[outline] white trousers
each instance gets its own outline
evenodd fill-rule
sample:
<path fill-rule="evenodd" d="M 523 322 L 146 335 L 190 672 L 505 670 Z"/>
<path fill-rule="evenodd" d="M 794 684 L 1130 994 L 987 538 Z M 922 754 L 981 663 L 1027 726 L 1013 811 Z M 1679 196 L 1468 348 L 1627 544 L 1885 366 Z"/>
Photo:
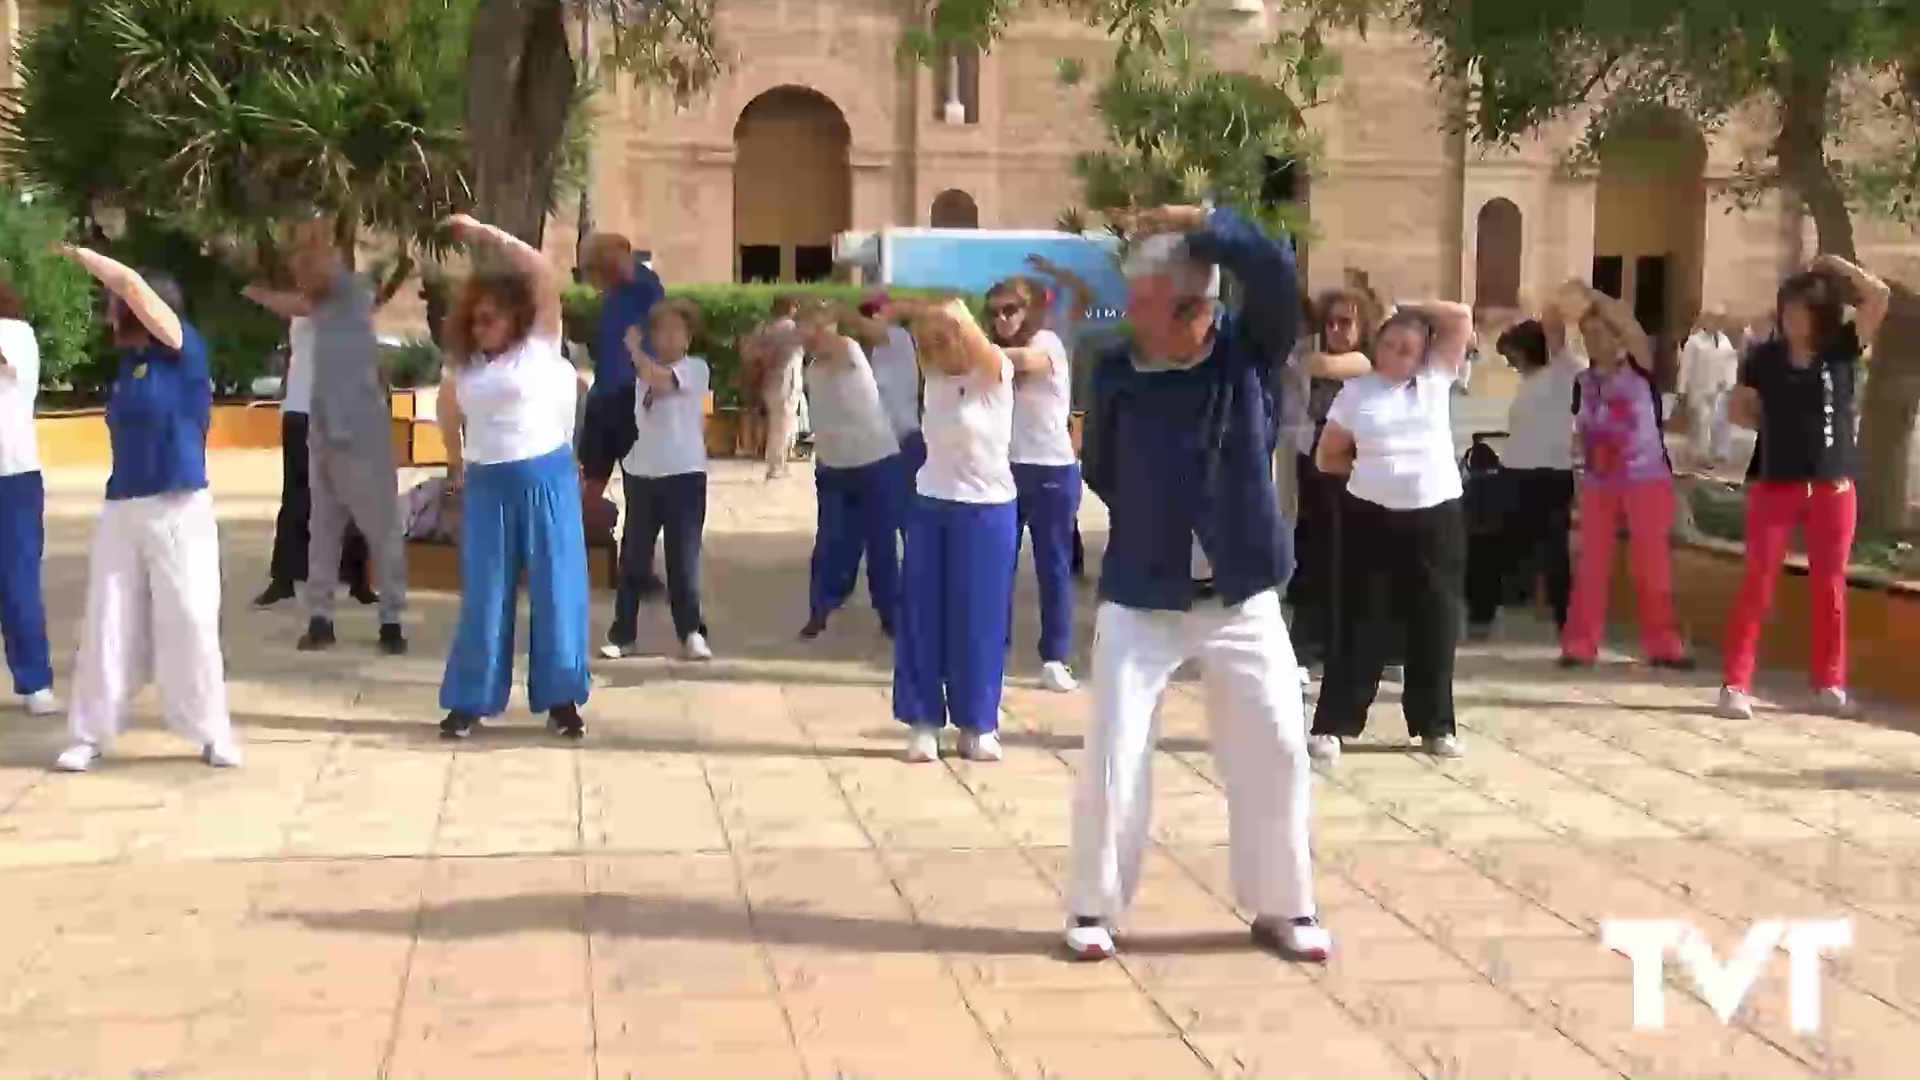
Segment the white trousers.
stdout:
<path fill-rule="evenodd" d="M 765 459 L 770 469 L 785 469 L 790 464 L 794 447 L 800 432 L 800 418 L 803 399 L 796 372 L 792 378 L 774 380 L 767 390 L 766 399 L 768 423 Z"/>
<path fill-rule="evenodd" d="M 151 680 L 157 683 L 163 716 L 170 727 L 202 746 L 231 739 L 231 726 L 220 638 L 221 581 L 219 540 L 211 492 L 106 501 L 97 521 L 92 548 L 85 619 L 74 670 L 68 722 L 74 739 L 105 747 L 126 728 L 131 698 Z"/>
<path fill-rule="evenodd" d="M 1103 602 L 1098 609 L 1093 650 L 1093 708 L 1076 779 L 1068 902 L 1071 916 L 1115 919 L 1131 904 L 1149 836 L 1151 790 L 1149 768 L 1158 733 L 1160 700 L 1174 672 L 1190 659 L 1200 666 L 1215 758 L 1225 784 L 1228 807 L 1231 874 L 1238 904 L 1255 914 L 1289 919 L 1314 914 L 1309 837 L 1310 774 L 1305 748 L 1306 725 L 1299 672 L 1277 592 L 1269 590 L 1234 608 L 1210 601 L 1185 612 L 1141 611 Z"/>
<path fill-rule="evenodd" d="M 1697 460 L 1721 464 L 1729 462 L 1733 455 L 1733 426 L 1727 410 L 1730 392 L 1724 389 L 1689 397 L 1689 437 L 1690 448 Z"/>

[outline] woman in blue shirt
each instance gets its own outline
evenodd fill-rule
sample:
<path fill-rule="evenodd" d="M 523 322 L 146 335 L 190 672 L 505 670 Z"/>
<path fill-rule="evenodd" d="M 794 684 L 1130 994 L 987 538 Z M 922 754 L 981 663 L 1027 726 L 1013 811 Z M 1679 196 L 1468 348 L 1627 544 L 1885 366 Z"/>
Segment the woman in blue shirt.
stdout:
<path fill-rule="evenodd" d="M 179 288 L 167 279 L 142 275 L 90 249 L 66 248 L 66 252 L 109 291 L 108 325 L 120 359 L 107 407 L 112 466 L 93 542 L 84 627 L 75 664 L 69 721 L 72 743 L 55 762 L 62 771 L 85 771 L 126 725 L 130 700 L 151 676 L 156 681 L 165 722 L 200 747 L 203 761 L 217 767 L 237 766 L 241 756 L 231 728 L 219 627 L 221 582 L 219 540 L 206 469 L 205 445 L 212 395 L 207 352 L 199 334 L 181 318 Z"/>

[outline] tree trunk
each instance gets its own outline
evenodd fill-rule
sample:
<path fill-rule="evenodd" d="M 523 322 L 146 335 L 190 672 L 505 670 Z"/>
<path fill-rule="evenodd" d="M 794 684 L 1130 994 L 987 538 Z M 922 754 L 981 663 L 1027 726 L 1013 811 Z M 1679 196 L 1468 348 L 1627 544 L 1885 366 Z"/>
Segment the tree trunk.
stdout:
<path fill-rule="evenodd" d="M 469 58 L 466 115 L 477 216 L 537 247 L 542 241 L 576 77 L 570 52 L 564 0 L 482 0 L 473 21 Z"/>
<path fill-rule="evenodd" d="M 1904 530 L 1908 517 L 1908 497 L 1916 416 L 1920 414 L 1920 316 L 1920 295 L 1904 285 L 1894 284 L 1890 310 L 1876 341 L 1860 401 L 1858 506 L 1860 529 L 1884 534 Z M 1857 261 L 1854 230 L 1844 195 L 1825 152 L 1831 71 L 1823 66 L 1794 69 L 1783 83 L 1780 114 L 1781 130 L 1775 149 L 1783 180 L 1802 202 L 1815 223 L 1819 252 Z"/>

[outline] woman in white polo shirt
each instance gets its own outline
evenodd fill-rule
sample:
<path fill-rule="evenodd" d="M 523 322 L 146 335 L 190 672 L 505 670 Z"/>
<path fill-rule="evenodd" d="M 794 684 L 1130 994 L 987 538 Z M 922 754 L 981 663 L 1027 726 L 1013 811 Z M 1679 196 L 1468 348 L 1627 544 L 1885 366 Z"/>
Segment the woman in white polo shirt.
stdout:
<path fill-rule="evenodd" d="M 1070 692 L 1078 687 L 1068 663 L 1072 641 L 1073 605 L 1073 537 L 1082 487 L 1079 467 L 1069 430 L 1071 373 L 1066 346 L 1052 330 L 1041 328 L 1048 307 L 1045 296 L 1024 278 L 996 283 L 986 295 L 989 340 L 1006 352 L 1014 367 L 1010 460 L 1017 493 L 1016 553 L 1021 533 L 1032 534 L 1033 561 L 1039 592 L 1041 685 L 1055 692 Z"/>
<path fill-rule="evenodd" d="M 1347 498 L 1341 509 L 1334 629 L 1309 743 L 1310 753 L 1325 762 L 1337 759 L 1343 739 L 1360 735 L 1394 645 L 1404 643 L 1403 708 L 1411 735 L 1435 756 L 1457 757 L 1452 685 L 1464 582 L 1466 532 L 1461 503 L 1463 489 L 1451 433 L 1450 401 L 1473 332 L 1471 310 L 1457 303 L 1431 302 L 1394 311 L 1377 334 L 1372 372 L 1347 381 L 1332 403 L 1315 457 L 1321 472 L 1347 476 Z"/>
<path fill-rule="evenodd" d="M 702 540 L 707 503 L 707 464 L 704 425 L 710 374 L 706 360 L 686 354 L 699 325 L 699 310 L 686 299 L 665 299 L 652 306 L 646 320 L 653 355 L 644 352 L 639 327 L 630 329 L 627 343 L 638 373 L 635 443 L 621 463 L 626 510 L 621 549 L 621 568 L 614 620 L 601 655 L 614 660 L 628 654 L 636 640 L 642 581 L 653 565 L 654 539 L 664 534 L 666 587 L 676 635 L 686 659 L 704 662 L 712 658 L 701 610 L 699 581 Z"/>
<path fill-rule="evenodd" d="M 959 730 L 957 752 L 971 760 L 998 761 L 1002 752 L 997 732 L 1017 543 L 1017 491 L 1010 460 L 1014 408 L 1013 361 L 989 340 L 963 303 L 921 304 L 891 310 L 908 318 L 926 375 L 924 426 L 928 459 L 916 478 L 917 495 L 908 515 L 901 617 L 895 642 L 894 715 L 909 727 L 907 759 L 918 763 L 938 760 L 940 730 L 950 722 Z"/>
<path fill-rule="evenodd" d="M 52 691 L 52 673 L 43 599 L 42 564 L 44 548 L 44 492 L 33 422 L 41 357 L 33 330 L 24 320 L 24 303 L 8 283 L 0 282 L 0 634 L 15 693 L 31 715 L 52 715 L 60 709 Z"/>
<path fill-rule="evenodd" d="M 804 639 L 817 638 L 854 590 L 864 556 L 870 600 L 886 634 L 894 633 L 899 578 L 898 539 L 902 489 L 900 448 L 869 362 L 857 341 L 840 333 L 840 312 L 826 301 L 812 301 L 802 307 L 797 325 L 809 357 L 804 381 L 814 427 L 817 507 L 816 535 L 810 566 L 809 618 L 800 635 Z"/>

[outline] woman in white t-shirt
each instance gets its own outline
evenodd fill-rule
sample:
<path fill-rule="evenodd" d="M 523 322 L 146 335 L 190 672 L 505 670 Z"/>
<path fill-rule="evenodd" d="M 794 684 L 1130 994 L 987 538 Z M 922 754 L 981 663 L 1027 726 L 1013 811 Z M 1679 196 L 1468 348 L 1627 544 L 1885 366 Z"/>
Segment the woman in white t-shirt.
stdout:
<path fill-rule="evenodd" d="M 447 446 L 450 492 L 464 492 L 461 514 L 461 606 L 440 694 L 443 737 L 466 738 L 480 721 L 504 713 L 512 687 L 515 608 L 523 574 L 530 600 L 527 692 L 531 710 L 548 714 L 553 732 L 574 740 L 586 733 L 579 707 L 588 701 L 588 575 L 579 476 L 572 449 L 578 385 L 575 370 L 562 354 L 559 279 L 541 253 L 504 231 L 459 214 L 447 223 L 454 236 L 471 244 L 492 243 L 511 264 L 510 270 L 479 272 L 465 283 L 446 325 L 448 368 L 439 392 L 440 427 Z"/>
<path fill-rule="evenodd" d="M 1521 376 L 1510 410 L 1507 439 L 1499 450 L 1501 483 L 1506 484 L 1505 517 L 1496 539 L 1471 553 L 1467 573 L 1468 637 L 1480 640 L 1488 639 L 1514 573 L 1540 573 L 1557 627 L 1564 628 L 1572 577 L 1568 540 L 1574 494 L 1573 451 L 1573 389 L 1586 361 L 1568 345 L 1564 321 L 1551 313 L 1545 320 L 1526 320 L 1504 331 L 1497 340 L 1496 349 Z"/>
<path fill-rule="evenodd" d="M 610 660 L 629 655 L 636 640 L 643 581 L 652 568 L 656 538 L 664 536 L 666 588 L 676 635 L 686 659 L 704 662 L 712 657 L 700 603 L 699 573 L 707 499 L 705 403 L 710 384 L 709 366 L 703 358 L 686 355 L 699 326 L 699 309 L 683 298 L 658 301 L 647 313 L 647 336 L 654 354 L 643 352 L 640 327 L 629 328 L 627 344 L 640 380 L 635 402 L 637 438 L 621 464 L 626 511 L 620 547 L 621 566 L 613 623 L 601 654 Z"/>
<path fill-rule="evenodd" d="M 1473 331 L 1471 310 L 1457 303 L 1432 302 L 1395 311 L 1376 334 L 1373 371 L 1348 381 L 1334 399 L 1315 455 L 1321 472 L 1347 476 L 1347 498 L 1341 509 L 1335 627 L 1308 747 L 1317 759 L 1336 760 L 1343 739 L 1360 735 L 1394 645 L 1404 643 L 1403 708 L 1411 735 L 1435 756 L 1457 757 L 1452 682 L 1461 611 L 1466 545 L 1462 484 L 1451 432 L 1451 399 Z"/>
<path fill-rule="evenodd" d="M 1015 279 L 996 283 L 986 295 L 987 337 L 1007 354 L 1014 369 L 1010 462 L 1017 492 L 1016 558 L 1021 534 L 1032 534 L 1033 560 L 1039 592 L 1041 683 L 1046 689 L 1065 693 L 1078 687 L 1068 663 L 1072 642 L 1073 606 L 1073 538 L 1082 488 L 1078 461 L 1069 432 L 1071 373 L 1067 351 L 1059 336 L 1043 326 L 1048 299 L 1027 280 Z"/>
<path fill-rule="evenodd" d="M 938 760 L 940 730 L 950 722 L 959 730 L 957 749 L 964 758 L 997 761 L 1002 754 L 997 732 L 1018 537 L 1017 491 L 1010 460 L 1014 407 L 1013 362 L 986 337 L 963 302 L 895 308 L 890 314 L 907 317 L 926 376 L 923 424 L 928 456 L 916 479 L 917 494 L 908 514 L 901 613 L 895 644 L 893 713 L 909 727 L 907 759 L 918 762 Z"/>
<path fill-rule="evenodd" d="M 870 601 L 885 633 L 894 634 L 899 580 L 898 536 L 902 499 L 900 448 L 869 363 L 858 342 L 840 332 L 840 312 L 826 301 L 812 301 L 802 306 L 797 326 L 809 357 L 804 378 L 813 426 L 817 511 L 816 535 L 810 566 L 809 618 L 800 635 L 804 640 L 817 638 L 854 590 L 864 557 Z"/>
<path fill-rule="evenodd" d="M 38 453 L 34 417 L 40 359 L 36 336 L 24 317 L 24 303 L 10 285 L 0 281 L 0 634 L 15 693 L 31 715 L 51 715 L 60 709 L 51 689 L 53 682 L 42 587 L 45 494 Z"/>
<path fill-rule="evenodd" d="M 879 317 L 889 302 L 886 293 L 876 293 L 854 309 L 842 309 L 839 315 L 841 328 L 865 349 L 884 408 L 900 449 L 901 460 L 898 477 L 900 483 L 899 526 L 904 542 L 905 508 L 913 502 L 915 478 L 926 459 L 926 443 L 921 427 L 921 374 L 912 335 L 905 327 Z"/>

